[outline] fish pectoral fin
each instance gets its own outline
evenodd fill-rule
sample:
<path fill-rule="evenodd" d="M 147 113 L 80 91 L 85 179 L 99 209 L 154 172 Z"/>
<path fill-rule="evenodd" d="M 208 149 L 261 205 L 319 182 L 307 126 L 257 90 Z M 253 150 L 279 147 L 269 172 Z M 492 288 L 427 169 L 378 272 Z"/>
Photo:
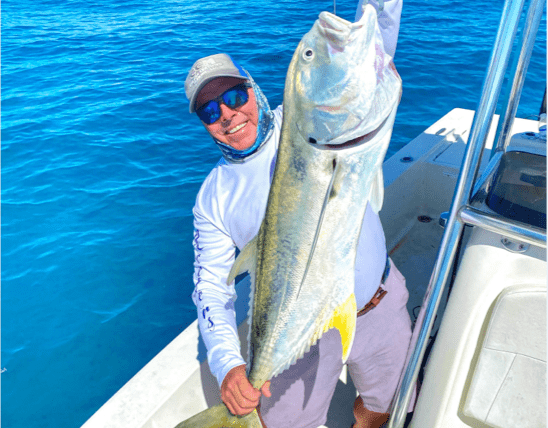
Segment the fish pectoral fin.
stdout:
<path fill-rule="evenodd" d="M 342 360 L 344 364 L 347 360 L 353 343 L 356 327 L 357 310 L 356 305 L 355 295 L 352 293 L 348 299 L 334 310 L 333 315 L 326 324 L 323 331 L 325 332 L 332 328 L 336 328 L 340 333 L 342 345 Z"/>
<path fill-rule="evenodd" d="M 239 274 L 251 271 L 254 267 L 256 260 L 257 250 L 257 246 L 258 234 L 245 246 L 238 256 L 234 262 L 228 277 L 227 280 L 227 284 L 231 284 Z"/>
<path fill-rule="evenodd" d="M 384 194 L 384 181 L 382 167 L 379 167 L 377 173 L 373 179 L 373 182 L 371 186 L 371 192 L 369 200 L 372 208 L 374 212 L 378 214 L 381 209 L 383 204 Z"/>
<path fill-rule="evenodd" d="M 262 425 L 256 409 L 250 414 L 243 416 L 235 416 L 231 414 L 225 405 L 221 403 L 201 412 L 194 416 L 184 421 L 177 424 L 175 428 L 220 428 L 224 427 L 247 428 L 262 428 Z"/>

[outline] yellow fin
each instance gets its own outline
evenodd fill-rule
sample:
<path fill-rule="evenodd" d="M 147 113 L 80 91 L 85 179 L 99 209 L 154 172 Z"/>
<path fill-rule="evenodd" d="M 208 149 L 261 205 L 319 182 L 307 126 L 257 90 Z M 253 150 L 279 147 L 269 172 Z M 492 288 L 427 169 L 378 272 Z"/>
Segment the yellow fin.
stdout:
<path fill-rule="evenodd" d="M 257 248 L 257 241 L 258 239 L 256 235 L 243 249 L 238 256 L 234 262 L 228 277 L 227 280 L 227 284 L 231 284 L 238 275 L 245 272 L 251 271 L 255 267 Z"/>
<path fill-rule="evenodd" d="M 332 316 L 326 324 L 323 331 L 325 332 L 332 328 L 338 329 L 340 333 L 342 345 L 342 361 L 345 363 L 349 355 L 353 343 L 356 326 L 357 310 L 355 296 L 353 292 L 346 301 L 335 309 Z"/>

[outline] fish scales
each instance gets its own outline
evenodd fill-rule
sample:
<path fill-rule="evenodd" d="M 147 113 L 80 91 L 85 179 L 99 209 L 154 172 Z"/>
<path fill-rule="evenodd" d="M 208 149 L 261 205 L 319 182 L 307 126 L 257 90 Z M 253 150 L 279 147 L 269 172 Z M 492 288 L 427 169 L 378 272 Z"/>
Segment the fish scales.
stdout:
<path fill-rule="evenodd" d="M 295 362 L 330 328 L 337 328 L 341 335 L 342 361 L 348 357 L 355 333 L 356 307 L 354 292 L 354 272 L 357 247 L 367 203 L 378 213 L 382 205 L 383 193 L 382 165 L 388 145 L 401 92 L 401 81 L 389 56 L 384 53 L 374 7 L 367 5 L 359 22 L 351 23 L 327 12 L 322 12 L 310 32 L 304 36 L 296 50 L 288 70 L 284 93 L 284 117 L 276 164 L 264 219 L 258 234 L 242 251 L 235 262 L 229 277 L 229 283 L 240 273 L 248 271 L 252 281 L 250 313 L 248 377 L 253 386 L 258 388 Z M 256 411 L 244 417 L 233 417 L 222 403 L 180 424 L 176 428 L 235 426 L 261 427 Z"/>

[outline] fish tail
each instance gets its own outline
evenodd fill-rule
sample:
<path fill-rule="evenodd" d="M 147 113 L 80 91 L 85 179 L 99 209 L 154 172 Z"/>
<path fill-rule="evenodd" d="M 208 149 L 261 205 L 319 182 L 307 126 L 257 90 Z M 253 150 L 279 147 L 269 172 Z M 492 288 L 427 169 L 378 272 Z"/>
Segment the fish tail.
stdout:
<path fill-rule="evenodd" d="M 256 409 L 250 414 L 243 416 L 236 416 L 231 414 L 225 405 L 221 403 L 206 410 L 201 412 L 194 416 L 178 424 L 175 428 L 220 428 L 224 427 L 231 428 L 263 428 Z"/>

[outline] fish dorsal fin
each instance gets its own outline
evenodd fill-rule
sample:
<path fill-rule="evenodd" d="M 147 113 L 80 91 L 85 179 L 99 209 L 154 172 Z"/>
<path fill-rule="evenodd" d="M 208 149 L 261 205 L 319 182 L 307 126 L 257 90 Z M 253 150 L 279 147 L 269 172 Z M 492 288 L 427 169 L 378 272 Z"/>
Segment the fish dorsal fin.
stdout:
<path fill-rule="evenodd" d="M 239 274 L 252 271 L 255 266 L 257 251 L 257 246 L 258 234 L 244 247 L 234 262 L 227 279 L 227 284 L 231 284 Z"/>
<path fill-rule="evenodd" d="M 377 173 L 373 179 L 373 182 L 371 188 L 371 192 L 369 200 L 371 207 L 375 213 L 379 214 L 378 213 L 381 209 L 383 204 L 384 194 L 384 181 L 382 167 L 379 167 Z"/>
<path fill-rule="evenodd" d="M 353 342 L 355 333 L 356 325 L 357 311 L 355 295 L 352 293 L 348 299 L 334 310 L 332 316 L 325 325 L 323 329 L 323 333 L 332 328 L 336 328 L 340 333 L 342 345 L 342 361 L 345 363 L 349 355 Z"/>

